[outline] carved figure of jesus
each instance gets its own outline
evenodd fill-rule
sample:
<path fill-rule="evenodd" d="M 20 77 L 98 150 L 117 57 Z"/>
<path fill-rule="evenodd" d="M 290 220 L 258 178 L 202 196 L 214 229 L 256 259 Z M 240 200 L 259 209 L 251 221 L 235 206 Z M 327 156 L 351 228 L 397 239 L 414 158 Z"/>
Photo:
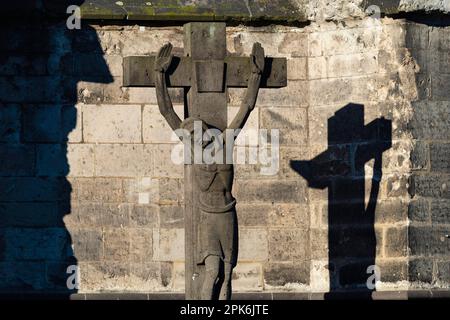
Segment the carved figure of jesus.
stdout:
<path fill-rule="evenodd" d="M 213 163 L 193 163 L 194 178 L 199 188 L 196 195 L 200 212 L 199 239 L 199 247 L 196 259 L 198 264 L 205 264 L 205 275 L 201 291 L 201 299 L 210 300 L 218 294 L 219 300 L 228 300 L 231 296 L 231 284 L 232 272 L 237 263 L 238 245 L 238 227 L 235 207 L 236 201 L 231 193 L 233 181 L 234 168 L 232 163 L 227 163 L 226 159 L 232 159 L 233 146 L 236 135 L 229 141 L 229 135 L 222 132 L 218 140 L 224 142 L 221 160 Z M 195 122 L 200 122 L 200 127 L 205 131 L 212 128 L 209 124 L 197 118 L 189 117 L 182 121 L 175 112 L 168 92 L 165 75 L 172 61 L 172 45 L 168 42 L 159 51 L 155 60 L 155 85 L 158 105 L 161 113 L 168 123 L 172 130 L 184 129 L 189 131 L 193 147 L 191 153 L 195 148 L 195 143 L 203 150 L 216 140 L 214 136 L 208 141 L 194 139 Z M 251 69 L 245 96 L 235 117 L 226 129 L 237 130 L 242 129 L 255 106 L 260 84 L 261 76 L 264 66 L 264 50 L 259 43 L 254 43 L 250 57 Z M 227 156 L 227 151 L 232 154 Z M 223 278 L 219 279 L 222 273 Z"/>

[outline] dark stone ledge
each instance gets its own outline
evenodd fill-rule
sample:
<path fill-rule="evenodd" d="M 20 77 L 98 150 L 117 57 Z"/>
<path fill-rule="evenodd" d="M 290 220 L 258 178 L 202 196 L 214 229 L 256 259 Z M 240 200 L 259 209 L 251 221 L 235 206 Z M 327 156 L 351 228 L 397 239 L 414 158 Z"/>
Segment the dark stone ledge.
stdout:
<path fill-rule="evenodd" d="M 377 300 L 400 300 L 423 299 L 450 299 L 450 290 L 441 290 L 421 290 L 399 291 L 381 291 L 369 293 L 366 292 L 352 291 L 329 293 L 287 292 L 258 292 L 236 293 L 232 295 L 232 300 L 327 300 L 364 300 L 368 299 Z M 0 300 L 97 300 L 184 300 L 184 294 L 180 293 L 94 293 L 63 295 L 54 294 L 16 293 L 11 294 L 5 293 L 0 293 Z"/>
<path fill-rule="evenodd" d="M 42 6 L 38 0 L 23 0 L 19 1 L 3 3 L 0 7 L 0 14 L 6 18 L 26 18 L 39 15 L 63 18 L 69 16 L 66 12 L 67 7 L 72 4 L 81 6 L 81 15 L 83 19 L 94 20 L 143 21 L 171 22 L 169 21 L 204 21 L 271 22 L 289 22 L 306 23 L 310 20 L 315 20 L 317 15 L 324 11 L 331 12 L 326 8 L 317 7 L 317 0 L 254 0 L 250 1 L 242 0 L 123 0 L 42 0 Z M 365 0 L 360 4 L 362 14 L 371 4 L 380 7 L 381 14 L 392 15 L 407 13 L 440 13 L 449 14 L 450 8 L 438 3 L 429 3 L 419 0 L 411 0 L 400 5 L 400 0 Z M 337 5 L 335 15 L 339 19 L 346 19 L 346 13 Z"/>

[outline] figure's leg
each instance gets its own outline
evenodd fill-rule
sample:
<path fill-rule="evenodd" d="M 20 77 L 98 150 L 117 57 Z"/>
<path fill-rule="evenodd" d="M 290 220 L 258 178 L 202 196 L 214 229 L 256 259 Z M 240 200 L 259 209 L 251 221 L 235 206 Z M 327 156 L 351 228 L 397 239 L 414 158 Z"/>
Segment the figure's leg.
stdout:
<path fill-rule="evenodd" d="M 231 263 L 225 262 L 224 265 L 224 278 L 219 297 L 219 300 L 230 300 L 231 298 L 232 287 L 231 284 L 233 267 Z"/>
<path fill-rule="evenodd" d="M 201 297 L 202 300 L 212 300 L 214 293 L 215 285 L 218 280 L 221 260 L 219 256 L 213 255 L 209 255 L 205 260 L 205 275 L 203 284 L 202 288 Z"/>

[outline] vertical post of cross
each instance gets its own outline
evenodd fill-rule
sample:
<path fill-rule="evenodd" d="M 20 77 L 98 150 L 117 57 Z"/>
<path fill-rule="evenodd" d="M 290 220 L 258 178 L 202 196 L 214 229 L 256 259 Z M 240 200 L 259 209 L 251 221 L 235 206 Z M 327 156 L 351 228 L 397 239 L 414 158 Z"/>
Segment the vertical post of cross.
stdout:
<path fill-rule="evenodd" d="M 226 32 L 226 23 L 195 22 L 184 24 L 184 54 L 192 59 L 192 81 L 187 96 L 188 116 L 198 118 L 211 125 L 221 130 L 225 130 L 227 123 L 227 93 L 225 80 Z M 193 166 L 186 164 L 185 169 L 185 245 L 186 254 L 185 279 L 186 299 L 200 299 L 201 286 L 203 281 L 204 267 L 197 265 L 196 256 L 198 245 L 198 227 L 201 223 L 199 211 L 195 193 L 197 189 L 196 182 L 193 177 Z"/>

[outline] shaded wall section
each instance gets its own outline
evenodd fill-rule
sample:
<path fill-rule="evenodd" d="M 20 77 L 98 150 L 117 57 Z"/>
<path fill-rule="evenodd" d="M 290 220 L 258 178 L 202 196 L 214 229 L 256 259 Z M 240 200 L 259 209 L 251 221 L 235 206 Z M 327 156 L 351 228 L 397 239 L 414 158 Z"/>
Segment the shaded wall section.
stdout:
<path fill-rule="evenodd" d="M 74 252 L 79 234 L 67 231 L 64 220 L 76 207 L 72 201 L 74 189 L 67 176 L 77 168 L 69 164 L 68 156 L 75 144 L 82 141 L 80 127 L 81 115 L 77 109 L 77 83 L 83 80 L 106 83 L 113 81 L 108 68 L 102 57 L 94 61 L 86 59 L 76 49 L 77 30 L 67 30 L 65 20 L 32 13 L 24 15 L 25 20 L 2 20 L 0 35 L 0 242 L 0 292 L 54 292 L 69 294 L 77 291 L 75 276 L 78 266 L 78 258 Z M 83 31 L 91 36 L 83 43 L 92 48 L 100 47 L 95 31 L 86 25 Z M 94 79 L 82 71 L 87 67 L 79 62 L 95 66 L 98 73 Z M 95 241 L 95 235 L 91 235 L 89 242 Z M 77 161 L 88 163 L 88 159 L 84 158 Z"/>
<path fill-rule="evenodd" d="M 411 259 L 409 265 L 410 281 L 416 286 L 449 287 L 450 275 L 450 221 L 450 73 L 450 29 L 448 20 L 423 19 L 418 23 L 407 24 L 407 45 L 420 66 L 420 70 L 417 81 L 419 92 L 418 100 L 413 103 L 414 115 L 409 126 L 414 141 L 414 150 L 411 156 L 413 173 L 410 184 L 410 192 L 413 199 L 409 206 L 409 218 L 411 222 L 408 235 Z"/>

